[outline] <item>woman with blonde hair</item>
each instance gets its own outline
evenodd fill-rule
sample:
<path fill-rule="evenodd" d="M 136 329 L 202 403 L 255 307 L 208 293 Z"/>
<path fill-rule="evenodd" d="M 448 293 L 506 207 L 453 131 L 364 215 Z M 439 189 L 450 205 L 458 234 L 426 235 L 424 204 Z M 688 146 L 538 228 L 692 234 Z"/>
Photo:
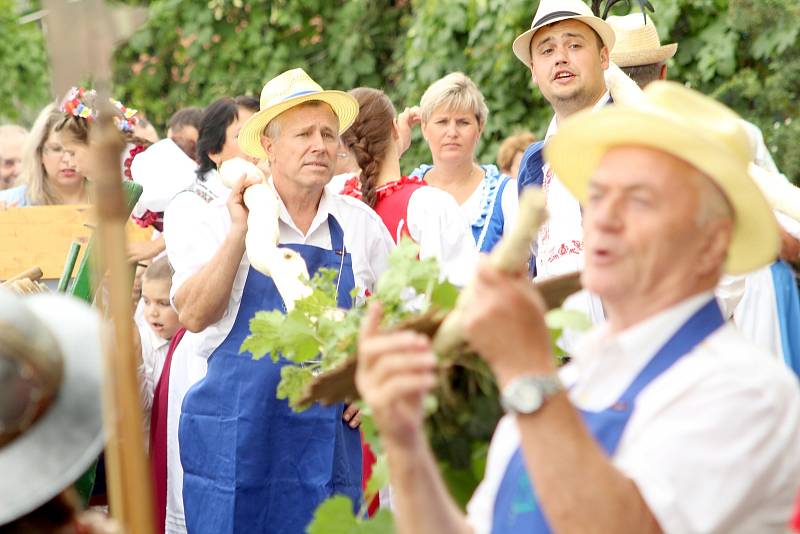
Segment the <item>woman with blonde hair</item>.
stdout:
<path fill-rule="evenodd" d="M 475 151 L 488 118 L 488 109 L 482 95 L 472 80 L 463 73 L 454 72 L 433 83 L 423 94 L 419 107 L 406 110 L 397 120 L 405 139 L 409 138 L 411 124 L 421 123 L 422 134 L 431 150 L 433 165 L 421 165 L 411 173 L 411 177 L 421 177 L 429 184 L 448 192 L 456 199 L 466 220 L 470 222 L 477 248 L 484 253 L 491 250 L 506 230 L 513 224 L 517 210 L 517 195 L 515 186 L 507 187 L 511 179 L 499 171 L 495 165 L 481 165 L 475 162 Z"/>
<path fill-rule="evenodd" d="M 400 138 L 395 120 L 396 114 L 390 99 L 380 90 L 361 87 L 348 92 L 358 100 L 359 112 L 354 124 L 341 136 L 342 144 L 353 156 L 360 170 L 359 175 L 345 183 L 342 193 L 362 200 L 377 212 L 396 243 L 405 235 L 420 245 L 420 258 L 434 257 L 439 260 L 444 275 L 454 284 L 463 285 L 471 278 L 478 258 L 470 229 L 454 199 L 445 192 L 426 184 L 422 179 L 402 176 L 400 168 Z"/>
<path fill-rule="evenodd" d="M 54 129 L 64 115 L 55 103 L 51 103 L 40 112 L 27 139 L 23 152 L 21 171 L 16 183 L 16 187 L 0 192 L 0 207 L 19 207 L 41 205 L 83 204 L 88 203 L 88 182 L 77 166 L 74 152 L 63 148 L 60 134 Z"/>

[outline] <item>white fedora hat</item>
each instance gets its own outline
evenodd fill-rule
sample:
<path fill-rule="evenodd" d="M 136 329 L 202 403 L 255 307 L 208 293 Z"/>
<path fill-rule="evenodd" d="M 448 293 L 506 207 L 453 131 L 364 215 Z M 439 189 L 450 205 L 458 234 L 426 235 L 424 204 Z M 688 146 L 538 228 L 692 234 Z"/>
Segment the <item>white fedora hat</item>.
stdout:
<path fill-rule="evenodd" d="M 616 43 L 610 57 L 612 61 L 621 67 L 628 67 L 654 64 L 663 62 L 673 57 L 678 49 L 678 43 L 662 45 L 656 28 L 651 19 L 639 13 L 635 13 L 625 16 L 614 16 L 608 17 L 607 22 L 614 30 L 616 37 Z"/>
<path fill-rule="evenodd" d="M 344 91 L 324 90 L 300 67 L 285 72 L 268 81 L 262 89 L 260 101 L 260 110 L 247 121 L 239 133 L 238 142 L 242 150 L 248 155 L 260 158 L 267 158 L 261 142 L 262 133 L 270 121 L 285 111 L 308 101 L 320 101 L 328 103 L 338 118 L 340 134 L 351 126 L 358 114 L 359 107 L 355 98 Z"/>
<path fill-rule="evenodd" d="M 73 297 L 51 294 L 41 294 L 25 297 L 16 296 L 9 291 L 0 289 L 0 474 L 0 525 L 10 522 L 36 509 L 73 484 L 95 461 L 103 447 L 101 384 L 102 371 L 101 352 L 101 324 L 99 315 L 87 304 Z"/>
<path fill-rule="evenodd" d="M 563 20 L 574 19 L 584 23 L 591 27 L 600 37 L 606 47 L 610 51 L 614 48 L 615 38 L 614 31 L 606 21 L 594 15 L 589 7 L 581 0 L 541 0 L 529 30 L 518 36 L 513 43 L 512 48 L 517 58 L 527 66 L 530 66 L 531 56 L 530 47 L 534 34 L 543 27 Z"/>

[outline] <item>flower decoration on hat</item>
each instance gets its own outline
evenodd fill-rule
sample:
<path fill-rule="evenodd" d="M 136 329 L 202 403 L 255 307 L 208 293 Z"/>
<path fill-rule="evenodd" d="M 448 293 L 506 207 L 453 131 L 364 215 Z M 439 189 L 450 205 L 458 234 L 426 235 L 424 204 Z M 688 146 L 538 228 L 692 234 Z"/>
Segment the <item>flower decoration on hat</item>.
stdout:
<path fill-rule="evenodd" d="M 93 91 L 88 91 L 82 87 L 72 87 L 63 100 L 60 107 L 61 111 L 72 116 L 90 121 L 96 117 L 96 112 L 83 101 L 88 94 L 92 96 L 96 93 Z"/>
<path fill-rule="evenodd" d="M 97 116 L 97 111 L 90 106 L 87 102 L 96 100 L 96 90 L 88 90 L 82 87 L 72 87 L 68 92 L 61 104 L 60 109 L 65 113 L 74 117 L 90 121 L 94 120 Z M 138 122 L 137 111 L 136 109 L 126 107 L 122 102 L 110 98 L 109 101 L 114 105 L 115 109 L 119 112 L 119 116 L 115 117 L 115 122 L 120 131 L 127 133 L 132 132 L 134 127 Z"/>
<path fill-rule="evenodd" d="M 135 125 L 138 123 L 137 110 L 132 108 L 127 108 L 121 101 L 110 99 L 112 103 L 121 114 L 123 118 L 115 118 L 118 128 L 124 132 L 132 132 Z"/>

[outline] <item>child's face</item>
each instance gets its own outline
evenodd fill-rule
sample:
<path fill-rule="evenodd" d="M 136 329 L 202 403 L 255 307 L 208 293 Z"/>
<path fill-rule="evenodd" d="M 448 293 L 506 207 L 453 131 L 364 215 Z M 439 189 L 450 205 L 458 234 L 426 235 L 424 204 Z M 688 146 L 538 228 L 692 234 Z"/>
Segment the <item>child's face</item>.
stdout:
<path fill-rule="evenodd" d="M 158 336 L 164 339 L 169 339 L 173 336 L 180 326 L 178 316 L 176 312 L 172 307 L 169 299 L 170 281 L 166 280 L 149 280 L 144 277 L 142 285 L 142 295 L 144 306 L 144 316 L 149 325 Z"/>

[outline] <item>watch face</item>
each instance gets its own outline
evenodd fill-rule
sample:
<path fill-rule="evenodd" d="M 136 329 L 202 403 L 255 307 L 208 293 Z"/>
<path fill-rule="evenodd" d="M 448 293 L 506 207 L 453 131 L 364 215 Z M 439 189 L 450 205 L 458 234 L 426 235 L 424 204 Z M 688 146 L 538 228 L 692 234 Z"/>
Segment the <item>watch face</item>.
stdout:
<path fill-rule="evenodd" d="M 537 410 L 543 403 L 542 393 L 540 389 L 530 384 L 520 384 L 524 387 L 519 387 L 513 394 L 512 402 L 515 409 L 521 413 L 531 413 Z"/>

